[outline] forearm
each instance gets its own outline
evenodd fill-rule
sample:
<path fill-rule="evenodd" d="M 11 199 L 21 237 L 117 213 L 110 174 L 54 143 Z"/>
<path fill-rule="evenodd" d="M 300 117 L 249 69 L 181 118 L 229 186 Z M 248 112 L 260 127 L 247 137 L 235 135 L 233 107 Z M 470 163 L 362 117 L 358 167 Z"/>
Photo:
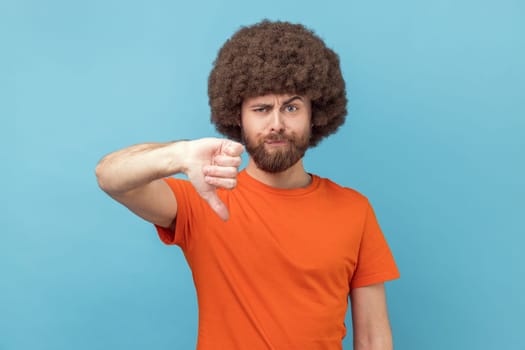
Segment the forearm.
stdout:
<path fill-rule="evenodd" d="M 186 141 L 177 141 L 179 142 L 159 143 L 148 143 L 136 145 L 117 151 L 106 156 L 99 162 L 96 168 L 96 174 L 99 185 L 104 191 L 110 194 L 121 194 L 141 187 L 155 180 L 178 173 L 184 172 L 184 157 Z"/>

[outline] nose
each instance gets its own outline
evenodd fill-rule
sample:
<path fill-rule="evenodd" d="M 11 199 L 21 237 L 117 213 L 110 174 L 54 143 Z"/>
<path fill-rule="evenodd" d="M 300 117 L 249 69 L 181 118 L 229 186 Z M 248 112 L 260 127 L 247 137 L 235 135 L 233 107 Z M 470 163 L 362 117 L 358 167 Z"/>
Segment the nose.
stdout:
<path fill-rule="evenodd" d="M 284 119 L 280 110 L 276 108 L 270 116 L 270 131 L 273 132 L 281 133 L 285 130 Z"/>

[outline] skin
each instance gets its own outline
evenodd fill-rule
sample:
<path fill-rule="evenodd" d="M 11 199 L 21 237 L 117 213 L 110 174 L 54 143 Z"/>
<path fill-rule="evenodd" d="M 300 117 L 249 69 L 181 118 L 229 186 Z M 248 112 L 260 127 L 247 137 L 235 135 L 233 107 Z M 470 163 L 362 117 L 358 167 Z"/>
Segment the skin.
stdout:
<path fill-rule="evenodd" d="M 229 216 L 228 209 L 215 193 L 217 188 L 233 189 L 236 185 L 238 171 L 244 146 L 231 140 L 212 138 L 204 138 L 196 140 L 161 143 L 151 143 L 135 145 L 107 155 L 99 163 L 96 168 L 96 175 L 100 187 L 113 198 L 144 219 L 160 226 L 173 228 L 177 213 L 177 202 L 170 188 L 161 178 L 184 172 L 197 191 L 223 220 L 228 220 Z M 311 131 L 311 104 L 308 98 L 303 96 L 272 94 L 244 99 L 241 111 L 241 123 L 247 145 L 263 144 L 265 152 L 271 157 L 277 152 L 288 153 L 292 146 L 290 139 L 297 143 L 308 139 Z M 389 324 L 384 286 L 383 283 L 354 289 L 350 293 L 354 333 L 354 350 L 383 350 L 392 349 L 392 337 Z M 246 170 L 248 174 L 259 181 L 276 188 L 290 189 L 308 186 L 312 177 L 304 170 L 302 158 L 283 171 L 271 173 L 260 168 L 250 155 Z"/>
<path fill-rule="evenodd" d="M 310 134 L 311 116 L 311 104 L 309 98 L 293 95 L 267 95 L 263 96 L 244 99 L 241 110 L 241 121 L 246 142 L 263 143 L 266 151 L 270 154 L 278 152 L 285 152 L 291 148 L 290 141 L 285 140 L 281 141 L 272 140 L 271 136 L 280 135 L 286 137 L 294 137 L 304 139 L 307 145 Z M 270 186 L 278 188 L 297 188 L 307 186 L 311 181 L 310 177 L 304 169 L 302 159 L 300 159 L 288 169 L 278 173 L 269 173 L 258 167 L 254 159 L 250 156 L 246 170 L 249 175 Z"/>
<path fill-rule="evenodd" d="M 392 333 L 388 316 L 385 288 L 383 283 L 352 289 L 350 294 L 352 315 L 354 350 L 389 350 L 393 349 Z"/>

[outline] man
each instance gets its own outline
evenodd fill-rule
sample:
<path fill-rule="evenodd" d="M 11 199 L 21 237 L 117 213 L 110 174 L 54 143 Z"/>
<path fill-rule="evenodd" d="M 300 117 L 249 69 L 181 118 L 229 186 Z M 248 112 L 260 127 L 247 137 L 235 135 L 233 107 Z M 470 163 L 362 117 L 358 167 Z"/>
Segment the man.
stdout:
<path fill-rule="evenodd" d="M 193 274 L 199 305 L 198 349 L 341 349 L 346 330 L 344 321 L 349 295 L 351 300 L 355 349 L 392 349 L 392 343 L 383 282 L 399 277 L 395 263 L 366 197 L 353 190 L 306 172 L 301 162 L 306 150 L 337 129 L 344 121 L 347 100 L 338 58 L 315 34 L 301 25 L 264 21 L 241 29 L 221 48 L 209 78 L 209 98 L 212 122 L 228 139 L 207 138 L 188 141 L 136 145 L 106 156 L 99 164 L 96 171 L 101 188 L 136 214 L 156 225 L 160 237 L 165 243 L 178 245 L 183 251 Z M 250 156 L 244 171 L 238 172 L 244 145 Z M 190 181 L 171 178 L 176 173 L 184 173 Z"/>

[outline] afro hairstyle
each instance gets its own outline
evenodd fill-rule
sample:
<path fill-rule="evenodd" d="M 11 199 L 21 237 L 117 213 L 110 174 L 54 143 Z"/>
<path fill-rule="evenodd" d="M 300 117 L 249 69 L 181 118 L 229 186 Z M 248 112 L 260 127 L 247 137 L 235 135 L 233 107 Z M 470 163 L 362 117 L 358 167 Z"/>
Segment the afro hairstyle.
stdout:
<path fill-rule="evenodd" d="M 302 25 L 285 22 L 264 20 L 256 24 L 240 28 L 223 46 L 219 51 L 208 80 L 208 93 L 211 112 L 211 120 L 218 132 L 233 140 L 241 141 L 241 108 L 243 99 L 270 94 L 295 94 L 309 97 L 312 105 L 312 132 L 309 146 L 314 147 L 325 137 L 336 132 L 345 121 L 347 100 L 344 80 L 341 73 L 338 55 L 332 50 L 314 33 Z"/>

